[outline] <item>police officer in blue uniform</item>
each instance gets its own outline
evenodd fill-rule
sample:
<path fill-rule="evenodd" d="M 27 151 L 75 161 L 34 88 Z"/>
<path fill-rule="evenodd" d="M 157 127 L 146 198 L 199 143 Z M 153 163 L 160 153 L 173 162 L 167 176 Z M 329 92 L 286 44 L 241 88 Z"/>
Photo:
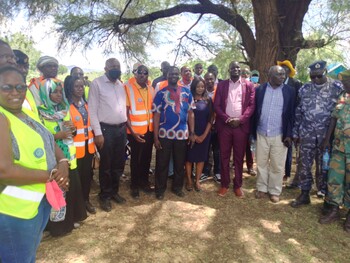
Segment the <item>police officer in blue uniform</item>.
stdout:
<path fill-rule="evenodd" d="M 311 171 L 314 159 L 316 163 L 316 167 L 320 166 L 322 157 L 321 146 L 325 137 L 331 118 L 331 114 L 336 104 L 338 96 L 343 90 L 341 82 L 331 79 L 327 77 L 326 61 L 321 60 L 313 63 L 309 66 L 311 82 L 306 83 L 299 91 L 299 103 L 296 109 L 295 116 L 295 123 L 293 131 L 293 139 L 295 143 L 300 144 L 300 155 L 298 163 L 298 173 L 300 180 L 301 193 L 291 204 L 292 207 L 296 208 L 310 203 L 310 191 L 312 187 L 313 180 Z M 316 180 L 318 191 L 325 182 L 321 182 L 322 174 L 316 172 Z"/>

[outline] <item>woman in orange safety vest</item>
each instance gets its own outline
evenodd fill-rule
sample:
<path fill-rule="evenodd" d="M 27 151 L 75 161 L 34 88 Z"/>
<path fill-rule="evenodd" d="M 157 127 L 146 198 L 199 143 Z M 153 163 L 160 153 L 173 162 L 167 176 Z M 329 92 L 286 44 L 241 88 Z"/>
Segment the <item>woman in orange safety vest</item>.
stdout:
<path fill-rule="evenodd" d="M 70 113 L 72 121 L 77 130 L 76 134 L 73 138 L 76 149 L 77 165 L 78 171 L 80 178 L 86 209 L 90 213 L 95 214 L 96 212 L 95 207 L 90 203 L 89 198 L 90 188 L 93 175 L 92 162 L 93 156 L 95 152 L 94 136 L 92 130 L 90 123 L 90 120 L 87 103 L 85 99 L 84 90 L 84 82 L 80 78 L 76 77 L 68 76 L 66 80 L 65 92 L 70 105 Z"/>

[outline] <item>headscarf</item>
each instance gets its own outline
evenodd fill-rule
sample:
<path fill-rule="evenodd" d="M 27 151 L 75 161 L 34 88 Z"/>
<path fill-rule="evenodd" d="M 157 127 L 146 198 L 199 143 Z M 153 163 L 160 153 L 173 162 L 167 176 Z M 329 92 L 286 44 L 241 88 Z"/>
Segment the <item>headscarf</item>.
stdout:
<path fill-rule="evenodd" d="M 63 119 L 67 114 L 69 110 L 69 104 L 66 98 L 62 85 L 62 82 L 56 79 L 51 78 L 43 80 L 41 83 L 40 81 L 39 92 L 40 98 L 43 104 L 38 107 L 40 114 L 44 119 L 51 121 L 63 121 Z M 58 104 L 53 102 L 50 98 L 50 94 L 56 90 L 58 86 L 62 87 L 63 97 L 62 102 Z"/>
<path fill-rule="evenodd" d="M 293 66 L 291 62 L 289 60 L 286 60 L 282 61 L 277 61 L 277 65 L 281 66 L 285 66 L 289 68 L 290 71 L 289 76 L 289 77 L 293 78 L 295 76 L 296 72 L 296 71 Z"/>
<path fill-rule="evenodd" d="M 62 89 L 62 103 L 56 103 L 50 100 L 50 94 L 56 90 L 58 86 L 62 86 L 62 83 L 61 81 L 53 78 L 45 79 L 40 82 L 39 93 L 41 100 L 43 104 L 38 107 L 39 115 L 44 119 L 48 121 L 54 122 L 54 121 L 58 123 L 60 130 L 62 130 L 64 118 L 65 118 L 69 110 L 69 105 L 64 93 L 63 86 Z M 59 139 L 55 141 L 63 152 L 65 157 L 70 158 L 70 154 L 69 147 L 63 140 Z"/>
<path fill-rule="evenodd" d="M 51 63 L 55 63 L 53 64 L 59 65 L 58 60 L 53 57 L 49 56 L 44 56 L 40 57 L 37 63 L 37 65 L 36 65 L 39 70 L 46 64 Z"/>

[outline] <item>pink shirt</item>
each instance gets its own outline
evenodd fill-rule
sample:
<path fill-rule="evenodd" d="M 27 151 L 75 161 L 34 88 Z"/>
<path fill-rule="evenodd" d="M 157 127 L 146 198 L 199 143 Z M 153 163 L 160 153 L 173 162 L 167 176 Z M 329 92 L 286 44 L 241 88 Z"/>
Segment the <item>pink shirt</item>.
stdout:
<path fill-rule="evenodd" d="M 89 92 L 88 101 L 89 111 L 91 123 L 92 128 L 96 136 L 102 135 L 100 124 L 102 122 L 107 124 L 114 125 L 123 123 L 127 121 L 126 104 L 126 95 L 124 87 L 122 83 L 118 79 L 115 84 L 109 80 L 105 75 L 104 75 L 93 80 Z"/>
<path fill-rule="evenodd" d="M 228 98 L 227 102 L 226 111 L 225 111 L 228 116 L 235 118 L 240 118 L 242 114 L 242 90 L 241 79 L 240 79 L 234 83 L 232 80 L 229 80 L 229 85 Z"/>

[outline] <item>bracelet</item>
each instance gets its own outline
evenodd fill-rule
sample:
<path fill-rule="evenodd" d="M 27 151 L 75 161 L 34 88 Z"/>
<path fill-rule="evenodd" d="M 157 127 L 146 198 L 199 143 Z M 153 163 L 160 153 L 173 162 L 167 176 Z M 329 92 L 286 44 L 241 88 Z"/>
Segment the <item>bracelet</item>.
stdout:
<path fill-rule="evenodd" d="M 58 171 L 55 167 L 54 169 L 51 170 L 49 176 L 48 181 L 52 181 L 52 177 L 54 173 Z"/>
<path fill-rule="evenodd" d="M 59 160 L 58 163 L 58 164 L 63 162 L 67 162 L 70 167 L 70 163 L 69 159 L 65 158 L 63 158 Z"/>

